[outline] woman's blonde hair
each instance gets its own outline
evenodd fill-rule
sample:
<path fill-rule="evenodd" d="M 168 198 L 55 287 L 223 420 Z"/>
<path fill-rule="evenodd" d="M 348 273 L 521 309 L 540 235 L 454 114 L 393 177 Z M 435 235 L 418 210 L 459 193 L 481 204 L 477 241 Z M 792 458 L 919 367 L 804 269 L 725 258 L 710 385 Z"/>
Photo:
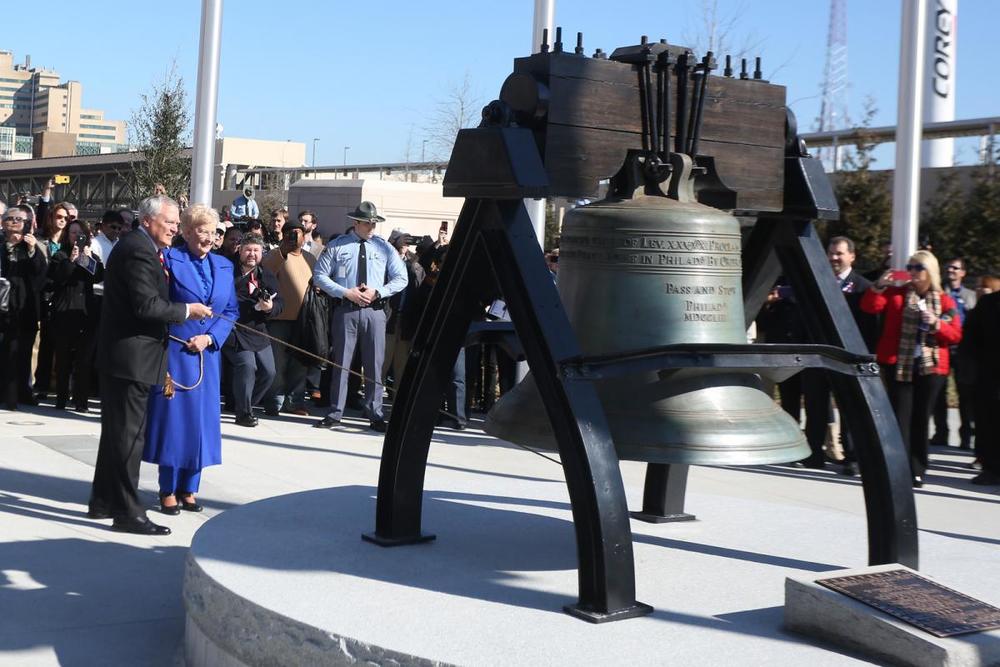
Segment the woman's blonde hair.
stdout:
<path fill-rule="evenodd" d="M 938 260 L 930 251 L 924 250 L 918 250 L 909 258 L 908 263 L 920 263 L 924 265 L 929 275 L 930 281 L 930 288 L 935 291 L 942 292 L 940 273 L 940 269 Z"/>
<path fill-rule="evenodd" d="M 208 205 L 196 204 L 186 208 L 181 214 L 180 219 L 180 228 L 182 232 L 186 230 L 199 227 L 210 224 L 214 230 L 218 225 L 220 220 L 218 212 Z"/>

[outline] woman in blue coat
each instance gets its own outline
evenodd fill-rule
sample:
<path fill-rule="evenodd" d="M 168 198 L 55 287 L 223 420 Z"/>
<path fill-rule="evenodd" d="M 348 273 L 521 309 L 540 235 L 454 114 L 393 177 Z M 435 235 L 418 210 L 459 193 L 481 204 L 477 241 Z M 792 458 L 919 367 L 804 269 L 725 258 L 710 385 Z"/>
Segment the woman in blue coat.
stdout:
<path fill-rule="evenodd" d="M 213 313 L 223 316 L 171 325 L 168 343 L 168 370 L 170 381 L 151 388 L 143 461 L 158 464 L 161 512 L 175 516 L 181 509 L 197 512 L 203 508 L 195 500 L 202 468 L 221 463 L 220 368 L 222 348 L 239 314 L 235 289 L 233 264 L 222 256 L 211 253 L 219 220 L 217 212 L 203 204 L 186 208 L 181 217 L 180 230 L 185 243 L 163 251 L 164 269 L 168 278 L 171 301 L 184 303 L 201 302 L 211 306 Z"/>

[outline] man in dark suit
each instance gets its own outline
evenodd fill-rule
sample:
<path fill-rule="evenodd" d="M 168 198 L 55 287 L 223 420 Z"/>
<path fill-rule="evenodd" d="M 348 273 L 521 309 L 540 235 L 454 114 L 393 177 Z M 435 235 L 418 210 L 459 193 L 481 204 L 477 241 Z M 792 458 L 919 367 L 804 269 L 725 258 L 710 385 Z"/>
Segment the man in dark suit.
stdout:
<path fill-rule="evenodd" d="M 177 203 L 165 196 L 154 196 L 141 201 L 140 208 L 140 230 L 121 238 L 107 264 L 104 285 L 104 298 L 98 337 L 97 365 L 101 374 L 102 424 L 100 443 L 88 514 L 92 519 L 113 518 L 113 530 L 148 535 L 168 535 L 170 529 L 150 522 L 138 497 L 139 467 L 144 446 L 147 403 L 150 385 L 163 383 L 166 372 L 167 324 L 212 317 L 211 308 L 200 303 L 171 303 L 168 298 L 168 276 L 159 251 L 170 246 L 180 223 Z"/>
<path fill-rule="evenodd" d="M 976 368 L 974 396 L 975 405 L 976 451 L 982 465 L 982 472 L 971 480 L 973 484 L 992 486 L 1000 485 L 1000 292 L 993 292 L 980 297 L 976 306 L 968 312 L 959 351 Z"/>
<path fill-rule="evenodd" d="M 225 343 L 222 353 L 232 366 L 232 392 L 237 425 L 249 427 L 257 426 L 258 420 L 251 407 L 260 402 L 274 380 L 276 370 L 270 340 L 240 327 L 235 327 Z M 240 312 L 238 323 L 267 334 L 266 321 L 282 313 L 283 301 L 279 293 L 278 280 L 274 273 L 260 266 L 263 254 L 264 242 L 262 235 L 252 233 L 244 236 L 240 246 L 235 282 L 235 286 Z"/>
<path fill-rule="evenodd" d="M 861 297 L 871 285 L 870 281 L 853 268 L 855 257 L 855 247 L 852 240 L 844 236 L 838 236 L 830 239 L 827 250 L 827 255 L 839 286 L 844 296 L 869 352 L 873 352 L 877 343 L 879 334 L 877 317 L 860 310 Z M 847 475 L 857 475 L 857 468 L 854 444 L 846 424 L 843 412 L 841 412 L 841 434 L 844 456 L 842 472 Z M 829 387 L 827 383 L 823 399 L 829 402 Z"/>

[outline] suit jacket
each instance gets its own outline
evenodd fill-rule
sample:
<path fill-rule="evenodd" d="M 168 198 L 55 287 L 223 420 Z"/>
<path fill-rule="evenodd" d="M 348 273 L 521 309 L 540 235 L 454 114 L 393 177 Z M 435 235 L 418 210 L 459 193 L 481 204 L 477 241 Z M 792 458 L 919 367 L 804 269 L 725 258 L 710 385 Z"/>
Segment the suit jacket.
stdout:
<path fill-rule="evenodd" d="M 239 323 L 266 333 L 266 321 L 281 314 L 283 307 L 283 301 L 278 291 L 278 281 L 274 273 L 260 266 L 254 270 L 258 286 L 273 295 L 272 301 L 273 305 L 272 310 L 268 313 L 253 309 L 257 302 L 256 289 L 252 294 L 249 289 L 249 275 L 241 275 L 234 279 L 239 310 Z M 269 340 L 239 327 L 234 327 L 225 345 L 229 349 L 240 351 L 260 351 L 271 345 Z"/>
<path fill-rule="evenodd" d="M 970 372 L 967 382 L 977 384 L 977 391 L 993 400 L 1000 398 L 1000 292 L 983 295 L 978 301 L 976 306 L 968 312 L 963 329 L 963 335 L 959 348 L 960 357 L 967 360 Z"/>
<path fill-rule="evenodd" d="M 168 280 L 153 241 L 142 228 L 123 237 L 117 245 L 105 268 L 104 293 L 98 337 L 97 366 L 103 372 L 112 376 L 149 385 L 163 383 L 166 371 L 167 324 L 180 323 L 186 319 L 186 308 L 184 303 L 172 303 L 169 299 Z"/>
<path fill-rule="evenodd" d="M 869 351 L 874 352 L 878 342 L 879 332 L 877 316 L 863 311 L 860 306 L 862 296 L 872 284 L 865 276 L 853 268 L 848 275 L 841 283 L 841 288 L 853 316 Z"/>

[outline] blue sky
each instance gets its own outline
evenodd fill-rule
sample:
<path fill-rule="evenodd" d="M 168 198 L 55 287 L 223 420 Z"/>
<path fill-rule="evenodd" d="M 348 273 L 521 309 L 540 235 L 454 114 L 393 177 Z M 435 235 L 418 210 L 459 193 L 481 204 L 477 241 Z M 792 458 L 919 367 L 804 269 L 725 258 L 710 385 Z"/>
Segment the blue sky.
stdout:
<path fill-rule="evenodd" d="M 495 97 L 515 58 L 529 53 L 533 0 L 515 0 L 502 3 L 468 0 L 344 2 L 337 0 L 228 0 L 224 10 L 219 116 L 227 135 L 305 142 L 310 160 L 313 137 L 318 137 L 317 164 L 341 164 L 345 145 L 350 163 L 401 160 L 411 131 L 417 157 L 423 131 L 436 104 L 466 73 L 484 103 Z M 14 51 L 17 62 L 30 52 L 33 65 L 44 65 L 84 84 L 84 105 L 106 109 L 109 118 L 128 119 L 139 98 L 175 59 L 194 103 L 201 2 L 194 0 L 154 3 L 119 0 L 48 0 L 44 28 L 35 20 L 4 32 L 0 48 Z M 818 112 L 829 9 L 827 0 L 719 0 L 720 14 L 742 16 L 732 41 L 758 43 L 766 77 L 785 85 L 802 129 L 812 129 Z M 849 112 L 859 118 L 865 97 L 871 96 L 878 109 L 875 124 L 895 124 L 900 0 L 848 0 Z M 586 52 L 637 43 L 642 34 L 680 44 L 697 31 L 701 0 L 642 3 L 627 12 L 624 4 L 583 0 L 556 0 L 556 19 L 570 41 L 578 30 L 584 32 Z M 1000 0 L 960 0 L 956 118 L 1000 115 L 1000 78 L 991 62 L 1000 18 Z M 974 158 L 967 141 L 959 147 L 966 162 Z"/>

